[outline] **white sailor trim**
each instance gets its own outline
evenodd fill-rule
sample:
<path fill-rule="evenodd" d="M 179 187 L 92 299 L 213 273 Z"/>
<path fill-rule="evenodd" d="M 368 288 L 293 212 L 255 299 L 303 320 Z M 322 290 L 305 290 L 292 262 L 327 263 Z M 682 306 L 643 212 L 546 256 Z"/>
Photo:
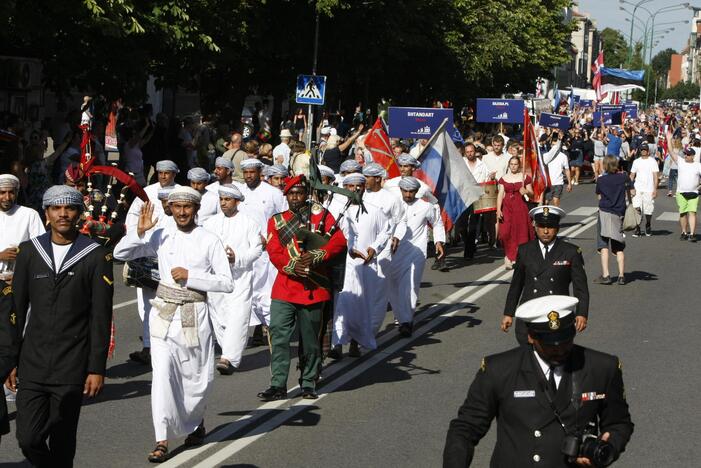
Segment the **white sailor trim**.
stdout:
<path fill-rule="evenodd" d="M 73 256 L 69 259 L 64 261 L 58 274 L 62 273 L 87 255 L 94 250 L 100 246 L 96 243 L 91 243 Z"/>
<path fill-rule="evenodd" d="M 49 255 L 39 241 L 39 237 L 31 238 L 31 241 L 42 258 L 52 271 L 54 270 L 53 262 L 50 255 Z"/>

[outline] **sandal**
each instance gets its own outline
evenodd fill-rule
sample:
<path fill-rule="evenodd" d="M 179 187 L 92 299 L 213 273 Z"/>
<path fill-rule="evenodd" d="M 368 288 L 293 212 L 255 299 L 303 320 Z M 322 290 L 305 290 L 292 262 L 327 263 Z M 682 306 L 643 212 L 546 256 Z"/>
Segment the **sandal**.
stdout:
<path fill-rule="evenodd" d="M 168 454 L 168 447 L 163 444 L 157 444 L 152 452 L 148 455 L 148 461 L 154 463 L 161 463 L 167 460 Z"/>
<path fill-rule="evenodd" d="M 206 431 L 202 423 L 201 425 L 196 428 L 197 429 L 187 436 L 184 442 L 184 446 L 189 447 L 198 446 L 204 444 L 204 439 L 206 435 Z"/>

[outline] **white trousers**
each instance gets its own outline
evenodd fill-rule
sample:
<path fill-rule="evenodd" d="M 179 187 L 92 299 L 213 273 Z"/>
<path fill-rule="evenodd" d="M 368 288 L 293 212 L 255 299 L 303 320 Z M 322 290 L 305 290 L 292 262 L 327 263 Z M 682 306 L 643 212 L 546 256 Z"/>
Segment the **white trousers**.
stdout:
<path fill-rule="evenodd" d="M 654 200 L 651 192 L 644 192 L 636 191 L 635 195 L 632 199 L 632 203 L 635 209 L 642 209 L 642 213 L 646 215 L 652 215 L 654 210 Z"/>
<path fill-rule="evenodd" d="M 203 420 L 206 406 L 206 400 L 212 386 L 214 367 L 214 353 L 212 335 L 206 304 L 196 304 L 199 345 L 191 348 L 186 345 L 181 333 L 180 310 L 177 311 L 170 325 L 165 339 L 153 337 L 151 344 L 151 361 L 153 369 L 151 395 L 152 416 L 156 441 L 178 438 L 192 433 Z"/>

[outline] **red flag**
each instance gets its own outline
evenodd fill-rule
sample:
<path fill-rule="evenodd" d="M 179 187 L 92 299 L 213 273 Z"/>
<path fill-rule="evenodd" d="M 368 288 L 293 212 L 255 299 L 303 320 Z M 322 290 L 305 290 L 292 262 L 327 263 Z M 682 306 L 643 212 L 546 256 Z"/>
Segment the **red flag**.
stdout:
<path fill-rule="evenodd" d="M 540 153 L 534 127 L 529 115 L 528 109 L 524 109 L 524 133 L 523 137 L 524 153 L 523 169 L 525 174 L 531 175 L 534 194 L 533 201 L 539 202 L 544 191 L 550 184 L 548 172 Z"/>
<path fill-rule="evenodd" d="M 595 62 L 593 63 L 591 68 L 594 75 L 592 79 L 592 86 L 596 92 L 597 101 L 600 101 L 606 97 L 607 93 L 601 94 L 601 75 L 600 68 L 604 67 L 604 55 L 602 49 L 599 53 Z"/>
<path fill-rule="evenodd" d="M 364 142 L 365 147 L 371 154 L 374 162 L 382 166 L 388 172 L 388 179 L 400 176 L 399 168 L 395 161 L 389 137 L 385 128 L 384 122 L 379 116 L 370 131 L 366 136 Z"/>

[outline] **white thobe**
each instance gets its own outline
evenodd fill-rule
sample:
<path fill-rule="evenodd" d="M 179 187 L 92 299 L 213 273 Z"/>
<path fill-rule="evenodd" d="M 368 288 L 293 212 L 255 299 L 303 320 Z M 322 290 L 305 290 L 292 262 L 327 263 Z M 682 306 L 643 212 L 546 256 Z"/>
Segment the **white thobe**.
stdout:
<path fill-rule="evenodd" d="M 0 251 L 13 247 L 18 247 L 21 243 L 38 236 L 44 234 L 46 230 L 39 215 L 34 209 L 18 205 L 15 205 L 7 211 L 0 211 Z M 0 278 L 8 279 L 14 269 L 14 261 L 0 261 Z"/>
<path fill-rule="evenodd" d="M 150 301 L 156 298 L 155 290 L 148 288 L 144 288 L 136 287 L 137 299 L 137 308 L 142 325 L 142 332 L 143 346 L 150 349 L 150 333 L 149 320 L 150 312 L 152 307 Z M 172 217 L 165 215 L 161 202 L 158 198 L 158 192 L 162 187 L 159 181 L 143 188 L 148 198 L 154 208 L 153 216 L 158 219 L 157 226 L 152 229 L 152 231 L 169 223 L 175 224 Z M 144 201 L 137 197 L 132 202 L 127 212 L 125 220 L 126 232 L 136 231 L 140 214 Z M 180 185 L 174 184 L 174 188 Z"/>
<path fill-rule="evenodd" d="M 418 298 L 419 291 L 427 254 L 428 226 L 432 224 L 434 242 L 445 242 L 446 235 L 443 222 L 439 212 L 430 204 L 422 200 L 417 199 L 412 204 L 406 204 L 407 224 L 406 234 L 393 257 L 388 273 L 388 288 L 389 300 L 393 311 L 400 323 L 411 323 Z"/>
<path fill-rule="evenodd" d="M 389 221 L 390 225 L 391 238 L 397 238 L 401 244 L 406 232 L 406 213 L 405 204 L 397 194 L 384 189 L 374 192 L 365 192 L 363 202 L 367 205 L 379 206 Z M 370 289 L 368 293 L 374 296 L 372 303 L 373 319 L 373 331 L 376 336 L 383 322 L 387 310 L 388 296 L 386 280 L 392 257 L 391 242 L 378 255 L 377 259 L 378 267 L 378 274 L 376 286 Z"/>
<path fill-rule="evenodd" d="M 334 309 L 334 322 L 333 345 L 347 344 L 351 338 L 367 349 L 375 349 L 376 345 L 373 324 L 374 309 L 376 299 L 372 291 L 377 288 L 378 274 L 377 255 L 385 248 L 391 236 L 390 221 L 383 211 L 371 204 L 367 204 L 365 213 L 358 214 L 359 208 L 356 204 L 349 208 L 343 223 L 343 230 L 348 242 L 348 253 L 346 259 L 343 289 L 338 293 Z M 367 265 L 362 258 L 352 259 L 349 253 L 354 250 L 366 254 L 368 248 L 373 248 L 377 254 Z"/>
<path fill-rule="evenodd" d="M 222 349 L 221 358 L 229 361 L 233 367 L 238 367 L 247 342 L 249 321 L 250 322 L 253 278 L 253 264 L 260 256 L 262 252 L 262 242 L 259 227 L 251 218 L 242 213 L 238 213 L 231 217 L 226 217 L 222 212 L 206 220 L 203 227 L 218 236 L 225 248 L 229 247 L 234 251 L 235 259 L 233 263 L 229 263 L 234 284 L 234 290 L 230 293 L 217 293 L 213 292 L 208 295 L 208 304 L 210 308 L 210 316 L 216 338 Z"/>
<path fill-rule="evenodd" d="M 261 182 L 255 189 L 251 189 L 245 184 L 238 184 L 246 200 L 239 204 L 239 211 L 249 216 L 259 227 L 262 235 L 267 236 L 267 222 L 274 214 L 286 211 L 288 207 L 286 199 L 280 190 L 268 184 Z M 260 257 L 253 264 L 253 293 L 251 313 L 251 326 L 260 324 L 269 325 L 270 308 L 272 287 L 277 275 L 277 270 L 270 261 L 268 254 L 264 251 Z"/>
<path fill-rule="evenodd" d="M 424 181 L 417 179 L 420 184 L 420 187 L 417 192 L 416 199 L 424 199 L 429 202 L 433 204 L 437 204 L 438 202 L 437 198 L 433 194 L 431 189 Z M 403 177 L 399 176 L 388 180 L 384 183 L 383 188 L 393 193 L 397 196 L 401 198 L 402 197 L 401 190 L 399 187 L 399 183 Z"/>
<path fill-rule="evenodd" d="M 181 331 L 180 306 L 176 311 L 164 338 L 152 337 L 151 344 L 152 383 L 151 394 L 153 424 L 157 441 L 180 437 L 192 433 L 203 420 L 207 396 L 213 380 L 214 360 L 214 350 L 207 304 L 195 303 L 199 344 L 188 347 Z M 170 271 L 177 266 L 188 270 L 188 279 L 179 285 L 203 292 L 232 292 L 234 287 L 228 260 L 221 242 L 216 235 L 200 227 L 186 233 L 173 226 L 157 229 L 149 236 L 140 238 L 135 230 L 128 231 L 125 237 L 115 246 L 114 257 L 123 260 L 157 256 L 161 283 L 176 285 Z"/>
<path fill-rule="evenodd" d="M 221 212 L 219 196 L 217 191 L 212 191 L 206 190 L 202 197 L 197 216 L 198 224 L 203 225 L 210 218 Z"/>

